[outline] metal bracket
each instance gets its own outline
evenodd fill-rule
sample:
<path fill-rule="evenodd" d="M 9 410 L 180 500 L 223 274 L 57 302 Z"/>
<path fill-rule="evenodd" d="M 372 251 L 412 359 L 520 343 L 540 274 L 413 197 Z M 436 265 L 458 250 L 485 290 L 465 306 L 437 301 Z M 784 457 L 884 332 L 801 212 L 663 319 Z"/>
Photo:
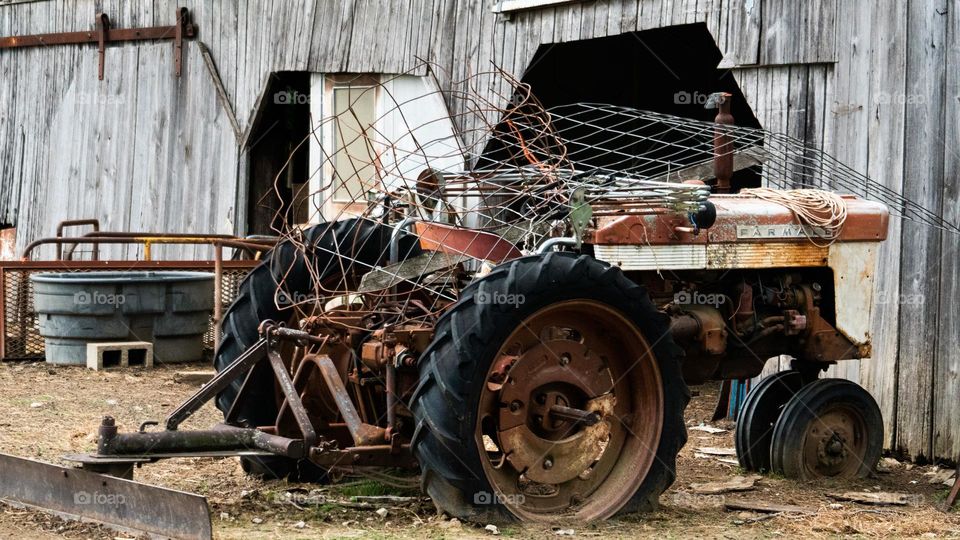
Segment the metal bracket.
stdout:
<path fill-rule="evenodd" d="M 170 39 L 174 41 L 175 75 L 181 77 L 183 40 L 196 37 L 197 30 L 194 24 L 190 22 L 188 9 L 180 6 L 176 11 L 175 25 L 169 26 L 119 29 L 111 29 L 109 18 L 105 13 L 98 13 L 95 20 L 95 30 L 89 31 L 41 34 L 22 36 L 0 37 L 0 49 L 76 44 L 97 43 L 99 58 L 98 75 L 99 81 L 104 79 L 105 52 L 107 43 L 149 41 Z"/>
<path fill-rule="evenodd" d="M 570 196 L 570 205 L 571 209 L 569 213 L 570 226 L 576 239 L 576 246 L 579 250 L 583 237 L 584 233 L 589 224 L 593 214 L 592 207 L 585 200 L 586 189 L 581 187 L 574 190 Z"/>

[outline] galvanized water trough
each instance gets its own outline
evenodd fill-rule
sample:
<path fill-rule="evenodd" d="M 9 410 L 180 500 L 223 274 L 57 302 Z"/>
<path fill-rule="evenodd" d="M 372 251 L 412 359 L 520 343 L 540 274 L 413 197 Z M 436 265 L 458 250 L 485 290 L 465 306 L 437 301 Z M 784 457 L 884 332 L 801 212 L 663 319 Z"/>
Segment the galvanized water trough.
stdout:
<path fill-rule="evenodd" d="M 44 273 L 31 276 L 34 287 L 34 305 L 38 315 L 41 335 L 45 338 L 46 362 L 58 364 L 86 364 L 86 343 L 128 341 L 145 341 L 153 343 L 155 361 L 171 363 L 199 360 L 203 353 L 203 335 L 208 327 L 213 305 L 214 276 L 210 273 L 196 272 L 171 272 L 133 271 L 129 272 L 96 272 Z"/>

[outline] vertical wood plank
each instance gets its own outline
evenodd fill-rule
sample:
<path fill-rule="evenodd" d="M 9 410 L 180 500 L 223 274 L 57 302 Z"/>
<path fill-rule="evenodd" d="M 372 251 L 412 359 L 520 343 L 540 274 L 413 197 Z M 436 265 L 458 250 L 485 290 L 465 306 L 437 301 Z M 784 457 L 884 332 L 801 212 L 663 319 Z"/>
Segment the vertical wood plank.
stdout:
<path fill-rule="evenodd" d="M 960 311 L 956 306 L 956 301 L 960 296 L 960 266 L 957 261 L 960 250 L 960 236 L 944 232 L 941 236 L 942 246 L 940 272 L 940 297 L 938 315 L 938 342 L 934 375 L 933 454 L 956 462 L 960 459 L 960 411 L 954 404 L 960 403 L 960 353 L 957 346 L 960 341 Z M 949 9 L 945 61 L 945 111 L 943 211 L 944 218 L 953 223 L 960 223 L 960 12 L 954 2 Z"/>
<path fill-rule="evenodd" d="M 763 5 L 762 0 L 725 0 L 722 11 L 724 21 L 720 25 L 725 31 L 724 65 L 756 65 L 759 61 L 759 55 L 762 13 Z"/>
<path fill-rule="evenodd" d="M 761 43 L 758 60 L 762 64 L 781 64 L 834 61 L 837 55 L 836 38 L 836 18 L 838 11 L 838 0 L 807 0 L 800 2 L 789 0 L 762 0 Z"/>
<path fill-rule="evenodd" d="M 938 340 L 937 325 L 937 310 L 939 303 L 939 268 L 944 263 L 940 251 L 940 235 L 929 227 L 905 221 L 902 233 L 900 280 L 900 349 L 897 447 L 907 449 L 912 456 L 932 457 L 933 369 Z M 940 213 L 943 193 L 944 141 L 944 71 L 947 17 L 946 0 L 910 0 L 908 4 L 907 33 L 906 92 L 902 101 L 906 101 L 905 140 L 917 143 L 904 157 L 904 196 L 935 212 Z M 909 298 L 921 301 L 904 301 Z"/>
<path fill-rule="evenodd" d="M 868 72 L 870 90 L 867 133 L 867 174 L 873 179 L 898 192 L 903 189 L 904 131 L 904 107 L 902 100 L 888 99 L 891 93 L 903 96 L 906 86 L 906 68 L 907 4 L 905 0 L 888 3 L 882 0 L 874 0 L 870 7 L 870 68 Z M 880 247 L 878 262 L 877 282 L 875 287 L 877 298 L 873 315 L 874 341 L 874 358 L 862 364 L 867 370 L 861 369 L 865 384 L 879 399 L 887 424 L 889 448 L 894 446 L 899 416 L 897 390 L 897 372 L 903 363 L 897 331 L 900 309 L 900 219 L 891 219 L 887 239 Z M 908 363 L 915 359 L 903 359 Z"/>

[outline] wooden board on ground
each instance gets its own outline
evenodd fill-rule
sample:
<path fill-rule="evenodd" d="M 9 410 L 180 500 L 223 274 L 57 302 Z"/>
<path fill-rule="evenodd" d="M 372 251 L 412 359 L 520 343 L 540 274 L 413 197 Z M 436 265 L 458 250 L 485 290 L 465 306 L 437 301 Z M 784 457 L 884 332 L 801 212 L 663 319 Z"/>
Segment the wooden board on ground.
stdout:
<path fill-rule="evenodd" d="M 792 505 L 773 504 L 760 501 L 739 500 L 737 501 L 729 501 L 724 504 L 725 510 L 742 511 L 750 511 L 768 513 L 813 514 L 817 514 L 816 510 L 809 508 Z"/>

